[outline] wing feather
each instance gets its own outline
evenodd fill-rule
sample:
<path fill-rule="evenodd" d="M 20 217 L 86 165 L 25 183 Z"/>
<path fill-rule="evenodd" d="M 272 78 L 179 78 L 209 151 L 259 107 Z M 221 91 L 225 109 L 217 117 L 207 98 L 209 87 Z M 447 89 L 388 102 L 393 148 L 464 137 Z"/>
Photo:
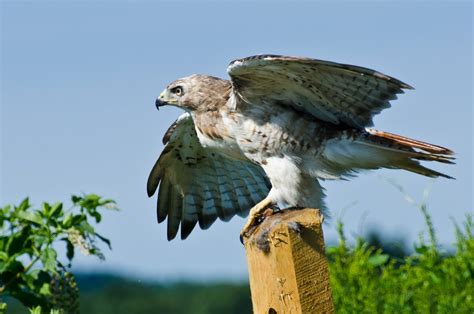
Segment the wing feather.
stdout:
<path fill-rule="evenodd" d="M 217 185 L 208 181 L 204 181 L 204 189 L 203 194 L 204 200 L 203 204 L 202 213 L 198 218 L 199 225 L 201 229 L 206 229 L 210 227 L 218 217 L 221 217 L 220 213 L 222 213 L 222 208 L 220 205 L 221 200 Z"/>
<path fill-rule="evenodd" d="M 232 81 L 234 94 L 233 101 L 238 102 L 234 106 L 241 102 L 252 104 L 277 104 L 290 106 L 298 110 L 308 113 L 321 120 L 336 124 L 345 124 L 352 127 L 361 128 L 373 125 L 372 117 L 390 106 L 390 101 L 396 99 L 398 94 L 403 93 L 403 89 L 412 89 L 412 87 L 394 78 L 367 68 L 314 59 L 269 55 L 261 55 L 231 61 L 227 71 Z"/>
<path fill-rule="evenodd" d="M 185 194 L 183 200 L 182 216 L 181 227 L 181 239 L 186 239 L 194 228 L 198 220 L 198 218 L 202 213 L 202 206 L 203 208 L 201 192 L 199 185 L 194 184 L 190 186 L 190 188 Z"/>
<path fill-rule="evenodd" d="M 218 185 L 220 198 L 221 198 L 220 210 L 218 213 L 219 218 L 224 221 L 228 221 L 234 214 L 235 209 L 239 208 L 238 199 L 238 195 L 237 195 L 228 172 L 223 161 L 215 159 L 213 162 L 216 172 L 216 180 Z"/>
<path fill-rule="evenodd" d="M 250 193 L 248 191 L 245 183 L 242 179 L 241 171 L 240 170 L 241 166 L 240 163 L 237 163 L 233 165 L 227 165 L 226 164 L 229 176 L 235 178 L 231 181 L 233 185 L 233 189 L 236 194 L 238 205 L 240 215 L 247 215 L 248 211 L 252 206 L 252 202 L 250 197 Z"/>
<path fill-rule="evenodd" d="M 169 180 L 166 176 L 161 182 L 157 200 L 157 215 L 158 223 L 160 223 L 164 221 L 165 220 L 169 210 L 169 193 L 170 185 Z"/>
<path fill-rule="evenodd" d="M 261 167 L 246 160 L 234 160 L 202 146 L 198 139 L 191 116 L 186 113 L 179 117 L 177 121 L 169 128 L 164 139 L 166 146 L 151 171 L 147 183 L 147 192 L 150 197 L 158 190 L 157 213 L 159 224 L 167 218 L 167 234 L 168 240 L 174 239 L 181 227 L 181 238 L 185 239 L 192 231 L 198 222 L 201 229 L 208 229 L 217 218 L 225 221 L 229 220 L 236 214 L 243 216 L 247 214 L 249 209 L 267 195 L 270 189 L 269 182 Z"/>
<path fill-rule="evenodd" d="M 175 186 L 170 186 L 168 192 L 169 205 L 168 209 L 167 234 L 167 238 L 169 241 L 175 238 L 177 234 L 180 223 L 182 216 L 182 204 L 183 200 L 181 195 Z"/>

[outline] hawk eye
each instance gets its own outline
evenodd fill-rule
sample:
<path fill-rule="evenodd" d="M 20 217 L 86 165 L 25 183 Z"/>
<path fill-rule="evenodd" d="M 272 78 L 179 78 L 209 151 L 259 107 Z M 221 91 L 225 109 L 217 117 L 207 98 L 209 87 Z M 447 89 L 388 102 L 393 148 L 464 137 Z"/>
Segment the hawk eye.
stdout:
<path fill-rule="evenodd" d="M 178 96 L 179 96 L 183 95 L 183 91 L 182 87 L 179 86 L 174 88 L 173 87 L 172 92 Z"/>

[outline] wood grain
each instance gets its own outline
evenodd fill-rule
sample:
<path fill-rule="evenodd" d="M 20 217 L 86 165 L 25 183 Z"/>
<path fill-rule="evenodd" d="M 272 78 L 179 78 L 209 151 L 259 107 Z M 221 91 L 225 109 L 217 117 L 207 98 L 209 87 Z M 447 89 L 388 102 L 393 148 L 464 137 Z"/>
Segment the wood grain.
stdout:
<path fill-rule="evenodd" d="M 325 254 L 323 233 L 321 226 L 323 218 L 319 211 L 314 209 L 304 209 L 302 210 L 287 210 L 269 216 L 260 224 L 252 235 L 245 243 L 251 290 L 252 296 L 253 310 L 255 314 L 268 313 L 334 313 L 329 277 L 328 265 Z"/>

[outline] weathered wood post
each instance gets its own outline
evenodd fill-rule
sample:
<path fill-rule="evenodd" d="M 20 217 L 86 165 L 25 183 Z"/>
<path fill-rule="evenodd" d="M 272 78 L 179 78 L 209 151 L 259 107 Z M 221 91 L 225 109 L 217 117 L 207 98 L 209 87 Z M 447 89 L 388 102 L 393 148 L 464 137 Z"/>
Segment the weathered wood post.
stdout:
<path fill-rule="evenodd" d="M 269 216 L 260 224 L 250 238 L 245 241 L 245 245 L 248 265 L 253 307 L 254 314 L 285 313 L 334 313 L 329 277 L 328 265 L 325 254 L 322 226 L 322 216 L 318 210 L 312 209 L 303 209 L 305 210 L 283 211 Z"/>

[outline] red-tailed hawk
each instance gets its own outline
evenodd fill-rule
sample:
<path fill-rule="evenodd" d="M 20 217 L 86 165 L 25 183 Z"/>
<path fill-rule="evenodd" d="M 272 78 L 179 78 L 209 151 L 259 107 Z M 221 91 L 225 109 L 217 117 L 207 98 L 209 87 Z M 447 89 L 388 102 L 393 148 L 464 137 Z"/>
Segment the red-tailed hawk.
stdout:
<path fill-rule="evenodd" d="M 173 105 L 186 111 L 167 131 L 163 140 L 166 145 L 150 174 L 147 185 L 148 195 L 152 197 L 159 185 L 157 212 L 159 223 L 168 218 L 168 240 L 174 239 L 181 224 L 181 239 L 186 238 L 198 222 L 202 229 L 206 229 L 218 218 L 227 221 L 235 214 L 245 216 L 251 207 L 249 220 L 240 235 L 246 236 L 249 229 L 266 208 L 277 205 L 281 208 L 318 208 L 325 212 L 324 193 L 319 180 L 347 178 L 355 175 L 358 170 L 384 168 L 401 169 L 431 177 L 451 177 L 420 165 L 420 161 L 435 161 L 452 164 L 452 150 L 398 135 L 367 128 L 372 125 L 372 117 L 390 106 L 389 101 L 396 99 L 398 94 L 412 87 L 394 78 L 366 68 L 313 59 L 270 55 L 260 55 L 232 61 L 227 70 L 231 81 L 205 75 L 192 75 L 172 82 L 160 95 L 155 106 Z"/>

